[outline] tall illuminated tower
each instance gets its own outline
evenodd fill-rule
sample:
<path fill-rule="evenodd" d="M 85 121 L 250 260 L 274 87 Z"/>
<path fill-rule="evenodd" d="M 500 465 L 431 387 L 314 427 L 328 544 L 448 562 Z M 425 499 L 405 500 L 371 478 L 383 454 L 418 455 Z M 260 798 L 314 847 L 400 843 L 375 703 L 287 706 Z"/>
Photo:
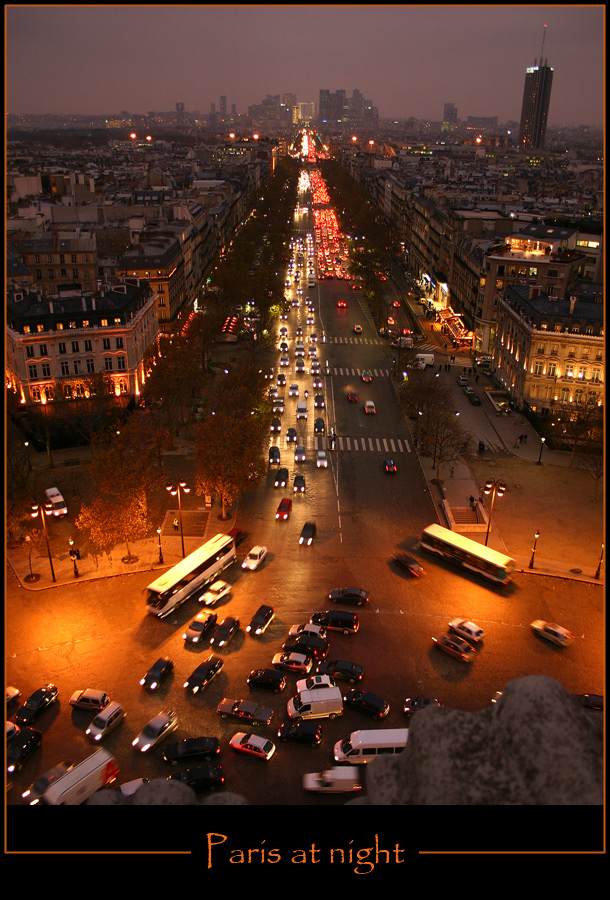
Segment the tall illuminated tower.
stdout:
<path fill-rule="evenodd" d="M 543 62 L 542 51 L 539 66 L 535 61 L 534 66 L 526 68 L 526 74 L 521 115 L 519 138 L 519 143 L 522 150 L 537 149 L 543 149 L 545 140 L 553 75 L 553 69 L 547 65 L 547 59 Z M 543 36 L 542 50 L 544 46 L 544 38 Z"/>

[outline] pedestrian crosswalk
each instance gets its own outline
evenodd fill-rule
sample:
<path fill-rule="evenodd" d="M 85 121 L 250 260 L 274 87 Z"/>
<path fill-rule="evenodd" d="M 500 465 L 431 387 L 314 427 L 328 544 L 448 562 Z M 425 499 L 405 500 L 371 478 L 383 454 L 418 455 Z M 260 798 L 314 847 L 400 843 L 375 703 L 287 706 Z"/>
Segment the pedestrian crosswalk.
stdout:
<path fill-rule="evenodd" d="M 332 369 L 331 370 L 331 374 L 338 376 L 351 377 L 361 377 L 364 371 L 370 372 L 373 377 L 388 377 L 391 373 L 391 369 L 372 369 L 364 370 L 346 367 L 337 367 Z"/>
<path fill-rule="evenodd" d="M 363 436 L 337 436 L 335 450 L 351 452 L 378 452 L 390 455 L 412 452 L 411 443 L 405 438 L 390 438 Z M 287 441 L 286 436 L 280 435 L 279 437 L 270 441 L 270 445 L 279 446 L 282 451 L 294 452 L 297 444 L 305 449 L 305 451 L 328 450 L 330 445 L 330 438 L 326 435 L 307 435 L 303 438 L 299 437 L 297 443 Z"/>

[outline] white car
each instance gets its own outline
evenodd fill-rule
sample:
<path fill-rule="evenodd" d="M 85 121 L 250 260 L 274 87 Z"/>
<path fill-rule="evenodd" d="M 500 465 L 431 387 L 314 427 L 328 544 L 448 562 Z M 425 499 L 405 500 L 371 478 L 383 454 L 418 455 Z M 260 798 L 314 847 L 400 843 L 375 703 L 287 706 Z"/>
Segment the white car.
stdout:
<path fill-rule="evenodd" d="M 233 749 L 250 754 L 264 760 L 268 761 L 273 755 L 276 748 L 274 743 L 268 739 L 255 734 L 249 734 L 238 731 L 230 740 L 230 745 Z"/>
<path fill-rule="evenodd" d="M 303 446 L 297 446 L 295 451 L 294 458 L 295 462 L 304 462 L 306 459 L 306 455 L 305 450 Z"/>
<path fill-rule="evenodd" d="M 313 665 L 313 659 L 303 654 L 296 652 L 279 652 L 272 657 L 272 664 L 275 668 L 286 671 L 308 674 L 311 670 Z"/>
<path fill-rule="evenodd" d="M 318 635 L 322 639 L 326 639 L 326 630 L 321 626 L 311 623 L 292 625 L 288 634 L 293 635 L 303 633 L 309 633 Z M 325 678 L 329 676 L 319 676 L 320 678 L 324 677 Z"/>
<path fill-rule="evenodd" d="M 244 560 L 242 564 L 243 569 L 252 571 L 257 569 L 267 555 L 267 547 L 258 545 L 253 547 Z"/>
<path fill-rule="evenodd" d="M 322 450 L 318 450 L 316 458 L 316 467 L 327 467 L 328 463 L 326 451 Z"/>
<path fill-rule="evenodd" d="M 296 690 L 299 694 L 304 691 L 309 691 L 319 689 L 324 689 L 330 687 L 335 687 L 336 683 L 333 677 L 328 675 L 316 675 L 306 678 L 297 680 L 296 685 Z"/>
<path fill-rule="evenodd" d="M 365 415 L 366 414 L 375 414 L 376 410 L 374 402 L 369 400 L 370 401 L 365 401 L 364 408 Z"/>
<path fill-rule="evenodd" d="M 362 789 L 358 767 L 351 766 L 338 766 L 322 772 L 316 773 L 308 773 L 303 775 L 303 790 L 331 793 L 352 792 Z"/>
<path fill-rule="evenodd" d="M 216 580 L 200 598 L 200 602 L 207 606 L 214 606 L 220 599 L 228 594 L 231 589 L 231 585 L 221 580 Z"/>
<path fill-rule="evenodd" d="M 474 623 L 464 619 L 459 618 L 455 618 L 448 623 L 449 630 L 470 642 L 475 644 L 483 640 L 484 636 L 484 631 Z"/>
<path fill-rule="evenodd" d="M 566 629 L 559 625 L 541 620 L 535 620 L 530 624 L 535 633 L 549 641 L 560 646 L 566 646 L 574 640 L 574 635 Z"/>
<path fill-rule="evenodd" d="M 143 753 L 148 751 L 178 727 L 179 722 L 178 717 L 176 712 L 172 710 L 167 710 L 159 713 L 154 717 L 150 721 L 132 742 L 133 747 Z"/>

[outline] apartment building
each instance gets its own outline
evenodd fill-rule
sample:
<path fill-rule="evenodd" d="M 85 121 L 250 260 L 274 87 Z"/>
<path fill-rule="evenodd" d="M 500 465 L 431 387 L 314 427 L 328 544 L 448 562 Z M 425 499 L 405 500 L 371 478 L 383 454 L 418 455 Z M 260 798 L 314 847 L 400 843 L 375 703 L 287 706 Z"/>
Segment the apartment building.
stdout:
<path fill-rule="evenodd" d="M 157 309 L 160 331 L 171 331 L 171 324 L 186 303 L 185 261 L 179 242 L 175 237 L 164 235 L 151 236 L 143 233 L 136 244 L 128 249 L 119 260 L 117 272 L 119 277 L 130 277 L 144 280 L 149 283 L 157 298 Z"/>
<path fill-rule="evenodd" d="M 31 273 L 32 285 L 46 294 L 53 294 L 66 285 L 76 286 L 82 291 L 94 291 L 97 286 L 97 252 L 95 239 L 92 233 L 84 232 L 69 236 L 65 235 L 60 231 L 39 231 L 30 235 L 16 235 L 11 242 L 20 255 L 22 261 Z"/>

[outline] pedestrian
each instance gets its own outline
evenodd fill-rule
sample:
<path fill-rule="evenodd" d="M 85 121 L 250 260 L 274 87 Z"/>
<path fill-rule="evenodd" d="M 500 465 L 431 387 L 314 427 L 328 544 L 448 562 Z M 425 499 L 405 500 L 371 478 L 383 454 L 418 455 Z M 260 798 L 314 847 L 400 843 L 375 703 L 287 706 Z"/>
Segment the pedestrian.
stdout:
<path fill-rule="evenodd" d="M 469 500 L 471 509 L 475 510 L 475 503 L 476 503 L 475 499 L 473 495 L 470 495 Z"/>
<path fill-rule="evenodd" d="M 454 474 L 454 466 L 451 466 L 450 471 L 450 477 L 453 478 Z"/>
<path fill-rule="evenodd" d="M 521 436 L 517 437 L 514 447 L 515 448 L 519 448 L 519 447 L 521 443 Z"/>
<path fill-rule="evenodd" d="M 173 527 L 175 531 L 177 531 L 179 527 L 179 523 L 177 518 L 174 518 L 173 523 Z"/>
<path fill-rule="evenodd" d="M 527 435 L 525 432 L 522 436 L 522 439 L 523 443 L 527 443 Z"/>
<path fill-rule="evenodd" d="M 442 365 L 443 364 L 439 365 L 439 374 L 442 370 Z"/>

